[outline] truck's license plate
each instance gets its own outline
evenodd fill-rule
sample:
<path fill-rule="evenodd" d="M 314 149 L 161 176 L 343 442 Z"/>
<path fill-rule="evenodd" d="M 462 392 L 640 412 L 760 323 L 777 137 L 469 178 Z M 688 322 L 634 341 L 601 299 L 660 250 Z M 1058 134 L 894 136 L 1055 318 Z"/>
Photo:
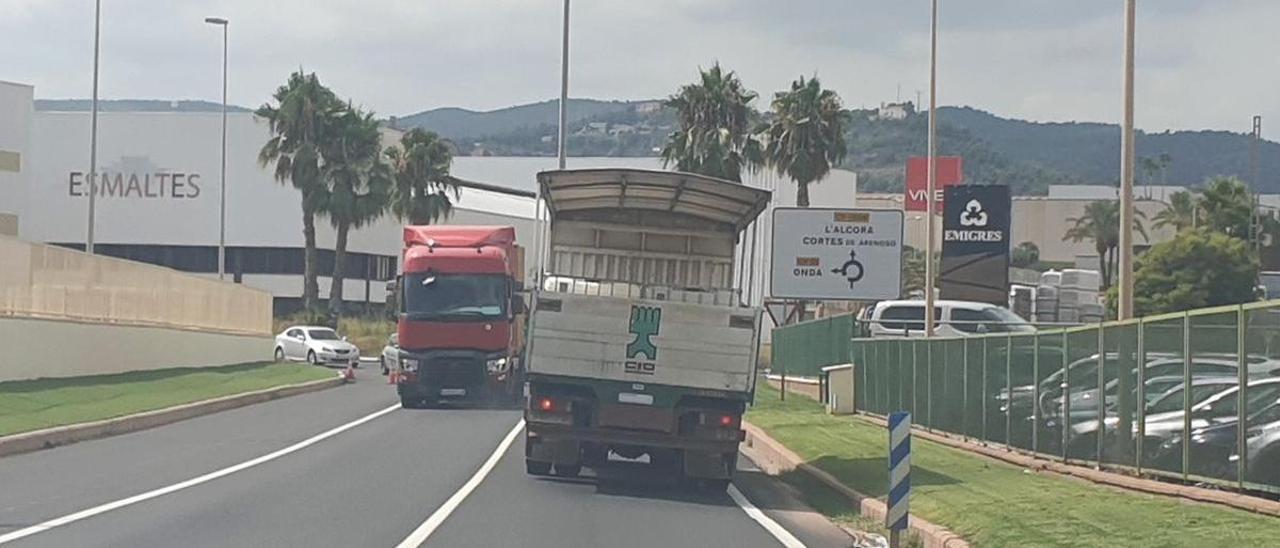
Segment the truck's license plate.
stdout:
<path fill-rule="evenodd" d="M 449 396 L 465 396 L 467 392 L 465 388 L 445 388 L 440 390 L 440 395 L 448 397 Z"/>
<path fill-rule="evenodd" d="M 646 394 L 627 393 L 623 392 L 624 393 L 619 393 L 618 400 L 621 403 L 648 405 L 652 405 L 654 399 L 652 395 Z"/>

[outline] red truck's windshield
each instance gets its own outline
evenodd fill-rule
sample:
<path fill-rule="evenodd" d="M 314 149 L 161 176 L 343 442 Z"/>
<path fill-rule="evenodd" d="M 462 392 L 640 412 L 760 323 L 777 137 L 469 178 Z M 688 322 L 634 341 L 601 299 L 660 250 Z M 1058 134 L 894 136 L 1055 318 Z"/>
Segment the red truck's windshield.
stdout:
<path fill-rule="evenodd" d="M 509 282 L 504 274 L 457 274 L 415 273 L 406 275 L 404 286 L 405 312 L 409 320 L 434 321 L 458 321 L 506 318 L 509 304 Z"/>

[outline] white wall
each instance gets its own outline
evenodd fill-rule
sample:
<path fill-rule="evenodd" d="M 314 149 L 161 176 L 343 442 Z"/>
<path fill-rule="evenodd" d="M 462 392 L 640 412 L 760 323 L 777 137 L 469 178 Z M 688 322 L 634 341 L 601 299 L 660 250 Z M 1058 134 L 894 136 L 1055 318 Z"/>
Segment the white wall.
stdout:
<path fill-rule="evenodd" d="M 27 205 L 30 135 L 33 87 L 25 85 L 0 81 L 0 155 L 5 155 L 0 160 L 0 215 L 6 216 L 5 225 L 18 224 L 17 228 L 12 235 L 18 235 Z M 8 164 L 15 161 L 18 165 L 17 171 L 10 169 Z M 0 230 L 1 234 L 11 230 Z"/>
<path fill-rule="evenodd" d="M 138 327 L 5 317 L 0 319 L 0 347 L 6 350 L 0 354 L 0 382 L 45 377 L 65 377 L 106 374 L 177 367 L 204 367 L 272 360 L 272 339 L 268 337 L 220 334 L 207 332 L 147 327 Z"/>
<path fill-rule="evenodd" d="M 220 113 L 106 112 L 99 115 L 99 170 L 113 178 L 123 172 L 126 188 L 131 175 L 138 175 L 140 186 L 145 184 L 145 174 L 152 173 L 152 198 L 135 191 L 126 196 L 100 196 L 97 206 L 97 242 L 179 245 L 216 245 L 219 232 Z M 36 112 L 32 126 L 33 157 L 28 239 L 49 242 L 83 242 L 86 229 L 87 185 L 81 175 L 72 183 L 72 172 L 88 172 L 89 113 L 79 112 Z M 267 124 L 248 113 L 228 114 L 227 219 L 227 246 L 301 247 L 303 242 L 299 196 L 292 187 L 275 181 L 270 170 L 257 165 L 257 153 L 268 138 Z M 497 212 L 476 211 L 470 202 L 493 207 L 494 200 L 473 191 L 463 193 L 451 223 L 495 223 L 532 217 L 532 203 L 497 202 Z M 390 255 L 400 254 L 401 223 L 389 216 L 350 234 L 349 251 Z M 335 232 L 325 219 L 317 219 L 317 243 L 322 248 L 333 248 Z M 158 174 L 183 174 L 176 198 L 172 184 L 160 195 Z M 387 137 L 385 146 L 395 141 Z"/>

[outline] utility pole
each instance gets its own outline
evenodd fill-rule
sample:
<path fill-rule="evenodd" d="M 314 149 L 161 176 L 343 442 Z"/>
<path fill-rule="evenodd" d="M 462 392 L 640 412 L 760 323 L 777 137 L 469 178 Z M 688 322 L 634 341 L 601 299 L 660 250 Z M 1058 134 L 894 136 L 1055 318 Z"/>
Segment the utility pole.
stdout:
<path fill-rule="evenodd" d="M 1258 191 L 1261 187 L 1260 174 L 1260 151 L 1262 123 L 1261 115 L 1254 115 L 1253 124 L 1250 155 L 1251 167 L 1251 176 L 1250 185 L 1253 192 L 1253 202 L 1250 217 L 1251 222 L 1250 237 L 1253 242 L 1255 253 L 1259 253 L 1262 239 L 1261 228 L 1261 213 L 1259 209 L 1259 202 Z"/>
<path fill-rule="evenodd" d="M 936 143 L 937 101 L 937 38 L 938 0 L 932 0 L 930 74 L 930 98 L 927 145 L 928 167 L 926 202 L 927 206 L 926 225 L 925 307 L 925 337 L 932 337 L 935 329 L 934 303 L 935 299 L 934 276 L 935 236 L 936 219 L 935 210 L 937 163 Z"/>
<path fill-rule="evenodd" d="M 228 20 L 224 18 L 212 17 L 207 17 L 204 22 L 222 27 L 223 35 L 222 92 L 221 127 L 221 158 L 220 181 L 219 232 L 219 238 L 217 259 L 218 263 L 218 280 L 225 280 L 226 248 L 225 244 L 226 222 L 226 170 L 227 148 L 227 130 L 228 48 Z"/>
<path fill-rule="evenodd" d="M 101 0 L 96 0 L 94 16 L 94 40 L 92 86 L 91 115 L 90 162 L 88 178 L 89 184 L 89 191 L 87 229 L 85 251 L 89 254 L 95 254 L 95 236 L 97 181 L 98 176 L 97 167 L 97 131 L 98 111 L 99 77 L 100 13 Z"/>
<path fill-rule="evenodd" d="M 1135 162 L 1134 99 L 1134 72 L 1136 0 L 1125 0 L 1125 10 L 1124 25 L 1125 30 L 1124 51 L 1123 103 L 1124 107 L 1122 137 L 1121 187 L 1119 196 L 1120 206 L 1118 289 L 1118 319 L 1123 320 L 1132 318 L 1134 314 L 1133 245 L 1134 206 L 1133 201 L 1133 185 Z"/>
<path fill-rule="evenodd" d="M 570 0 L 564 0 L 563 15 L 561 90 L 559 106 L 558 167 L 562 170 L 566 168 L 566 143 L 568 86 L 569 78 L 569 33 L 570 11 Z"/>

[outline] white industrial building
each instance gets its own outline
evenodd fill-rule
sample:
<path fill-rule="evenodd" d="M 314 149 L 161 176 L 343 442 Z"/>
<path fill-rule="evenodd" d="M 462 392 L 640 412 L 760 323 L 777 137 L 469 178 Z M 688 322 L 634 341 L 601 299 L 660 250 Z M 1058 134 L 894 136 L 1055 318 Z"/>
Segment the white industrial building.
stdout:
<path fill-rule="evenodd" d="M 97 166 L 101 182 L 96 206 L 95 245 L 97 253 L 158 264 L 201 275 L 216 276 L 219 221 L 221 114 L 216 112 L 99 112 Z M 87 231 L 90 112 L 36 111 L 31 86 L 0 82 L 0 233 L 11 233 L 27 240 L 83 249 Z M 228 114 L 226 214 L 227 279 L 272 292 L 278 312 L 296 309 L 302 292 L 303 238 L 298 192 L 274 179 L 270 170 L 257 164 L 258 151 L 269 136 L 265 122 L 246 112 Z M 395 276 L 401 244 L 401 222 L 389 216 L 350 234 L 345 297 L 350 303 L 384 303 L 385 281 Z M 448 223 L 514 225 L 521 245 L 533 244 L 534 201 L 513 196 L 463 189 Z M 327 298 L 333 259 L 334 231 L 324 218 L 317 219 L 321 298 Z M 396 141 L 396 131 L 384 134 L 384 146 Z"/>
<path fill-rule="evenodd" d="M 221 118 L 220 112 L 99 111 L 97 168 L 102 181 L 96 208 L 95 252 L 169 267 L 206 276 L 217 276 Z M 36 110 L 32 86 L 0 81 L 0 234 L 17 234 L 21 239 L 83 249 L 87 233 L 90 112 Z M 246 112 L 228 113 L 226 235 L 228 280 L 267 290 L 275 296 L 277 313 L 298 309 L 302 292 L 303 240 L 298 192 L 256 162 L 259 150 L 268 137 L 267 123 Z M 344 297 L 353 304 L 385 302 L 384 281 L 395 277 L 401 245 L 401 222 L 390 216 L 350 233 Z M 519 243 L 529 249 L 535 244 L 534 200 L 463 188 L 448 224 L 515 225 Z M 536 172 L 556 168 L 555 157 L 457 157 L 452 172 L 460 178 L 526 191 L 536 190 Z M 857 175 L 838 169 L 810 190 L 814 206 L 853 207 Z M 321 298 L 327 298 L 333 257 L 334 231 L 324 219 L 317 220 Z M 794 205 L 795 183 L 767 172 L 750 175 L 746 184 L 775 190 L 774 206 Z M 658 158 L 570 158 L 569 168 L 620 167 L 663 169 Z M 755 265 L 767 265 L 769 213 L 743 241 L 743 252 L 754 249 Z M 763 266 L 741 270 L 740 285 L 754 303 L 768 291 Z M 384 147 L 397 140 L 398 131 L 386 130 Z"/>

